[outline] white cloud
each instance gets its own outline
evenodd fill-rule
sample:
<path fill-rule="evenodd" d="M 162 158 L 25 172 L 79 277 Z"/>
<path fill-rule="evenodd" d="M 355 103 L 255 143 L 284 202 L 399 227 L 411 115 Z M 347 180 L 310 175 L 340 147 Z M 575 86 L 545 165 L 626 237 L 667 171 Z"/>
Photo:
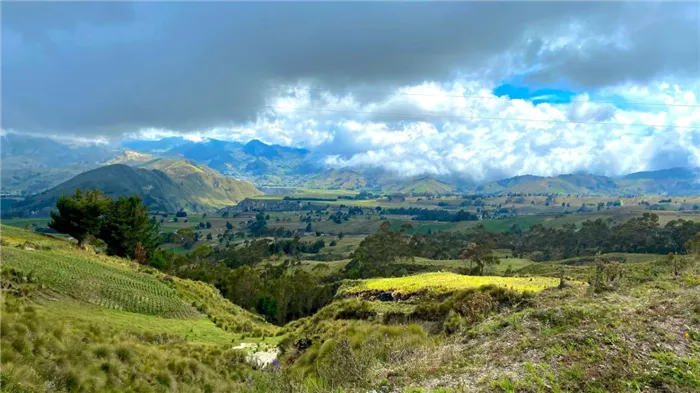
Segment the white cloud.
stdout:
<path fill-rule="evenodd" d="M 552 175 L 582 171 L 606 175 L 618 175 L 677 164 L 700 165 L 700 108 L 684 106 L 664 106 L 614 105 L 596 96 L 595 101 L 587 93 L 576 97 L 568 104 L 534 104 L 527 101 L 491 95 L 492 86 L 474 81 L 457 80 L 449 84 L 428 83 L 400 88 L 381 100 L 361 103 L 351 95 L 336 96 L 301 86 L 286 90 L 286 94 L 270 98 L 268 108 L 252 123 L 183 134 L 190 139 L 215 138 L 245 142 L 254 138 L 270 143 L 309 148 L 330 167 L 370 167 L 383 168 L 405 176 L 422 174 L 455 175 L 480 181 L 525 174 Z M 623 86 L 602 91 L 600 97 L 620 97 L 623 102 L 667 103 L 697 105 L 695 92 L 673 83 L 666 81 L 647 86 Z M 139 132 L 141 138 L 177 135 L 172 131 L 151 129 Z M 471 96 L 466 98 L 454 97 L 462 94 Z"/>

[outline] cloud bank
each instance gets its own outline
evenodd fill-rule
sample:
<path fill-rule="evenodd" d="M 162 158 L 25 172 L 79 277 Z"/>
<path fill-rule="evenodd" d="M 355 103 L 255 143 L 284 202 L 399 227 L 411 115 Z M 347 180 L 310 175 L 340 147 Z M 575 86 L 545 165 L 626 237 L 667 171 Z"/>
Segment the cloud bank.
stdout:
<path fill-rule="evenodd" d="M 338 167 L 381 167 L 405 176 L 422 173 L 456 175 L 480 181 L 521 174 L 549 175 L 582 171 L 611 175 L 681 165 L 700 165 L 700 82 L 700 3 L 635 2 L 383 3 L 123 3 L 9 3 L 2 6 L 2 129 L 28 133 L 109 139 L 182 135 L 197 141 L 207 137 L 244 141 L 256 138 L 271 143 L 310 148 L 326 165 Z M 498 88 L 510 84 L 541 92 L 539 96 L 502 95 Z"/>

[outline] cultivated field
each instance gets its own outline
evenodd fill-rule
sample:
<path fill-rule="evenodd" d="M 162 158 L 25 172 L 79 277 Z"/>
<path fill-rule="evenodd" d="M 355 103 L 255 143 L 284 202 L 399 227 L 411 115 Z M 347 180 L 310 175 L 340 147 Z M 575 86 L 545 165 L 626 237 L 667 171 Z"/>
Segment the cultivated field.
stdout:
<path fill-rule="evenodd" d="M 548 277 L 511 277 L 489 276 L 468 276 L 445 272 L 433 272 L 409 276 L 392 278 L 381 278 L 364 280 L 357 282 L 351 282 L 339 290 L 340 296 L 357 295 L 368 292 L 388 292 L 396 295 L 407 296 L 419 293 L 443 294 L 471 288 L 478 288 L 483 286 L 492 285 L 521 292 L 539 292 L 545 289 L 555 287 L 559 284 L 559 279 Z"/>

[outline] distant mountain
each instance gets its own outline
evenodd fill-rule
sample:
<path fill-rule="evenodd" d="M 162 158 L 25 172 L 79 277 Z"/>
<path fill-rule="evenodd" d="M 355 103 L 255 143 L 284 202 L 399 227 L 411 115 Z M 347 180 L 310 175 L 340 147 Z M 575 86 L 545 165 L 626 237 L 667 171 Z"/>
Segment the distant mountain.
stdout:
<path fill-rule="evenodd" d="M 550 193 L 611 196 L 612 195 L 664 195 L 675 196 L 700 194 L 700 168 L 672 168 L 662 170 L 633 173 L 620 178 L 612 178 L 604 176 L 585 174 L 569 174 L 550 177 L 544 177 L 528 175 L 515 177 L 487 183 L 475 187 L 472 191 L 483 193 Z"/>
<path fill-rule="evenodd" d="M 195 142 L 178 137 L 166 138 L 156 141 L 127 141 L 115 148 L 101 145 L 72 146 L 44 138 L 27 137 L 16 134 L 7 134 L 2 137 L 2 191 L 7 194 L 34 193 L 53 187 L 80 173 L 106 165 L 119 163 L 138 165 L 156 158 L 194 161 L 199 165 L 204 165 L 224 175 L 251 182 L 262 187 L 295 187 L 360 190 L 379 192 L 424 193 L 474 192 L 487 194 L 508 192 L 521 193 L 549 193 L 592 195 L 700 195 L 700 171 L 696 168 L 675 168 L 635 173 L 618 178 L 586 174 L 571 174 L 548 177 L 527 175 L 498 180 L 477 185 L 458 176 L 422 176 L 403 177 L 395 173 L 375 168 L 331 168 L 324 166 L 322 156 L 303 149 L 267 144 L 259 140 L 243 143 L 211 139 Z"/>
<path fill-rule="evenodd" d="M 144 151 L 155 152 L 155 148 L 161 149 L 170 146 L 167 150 L 158 150 L 160 155 L 166 157 L 180 157 L 204 164 L 216 170 L 225 175 L 261 183 L 274 182 L 284 183 L 281 178 L 291 174 L 304 163 L 308 156 L 308 150 L 266 144 L 258 140 L 253 140 L 245 144 L 234 142 L 209 139 L 199 142 L 168 138 L 167 142 L 163 144 L 152 142 L 146 145 Z M 129 142 L 128 146 L 134 148 L 138 146 L 139 142 Z"/>
<path fill-rule="evenodd" d="M 306 178 L 301 178 L 297 184 L 310 188 L 344 189 L 351 190 L 366 190 L 385 193 L 448 193 L 456 191 L 456 186 L 429 176 L 402 177 L 390 172 L 374 169 L 341 168 L 343 169 L 330 169 L 322 170 L 317 173 Z"/>
<path fill-rule="evenodd" d="M 57 185 L 80 173 L 96 168 L 108 162 L 115 163 L 127 158 L 123 150 L 95 144 L 83 145 L 71 145 L 55 141 L 49 138 L 34 137 L 11 133 L 7 133 L 0 138 L 2 171 L 1 176 L 3 194 L 31 194 L 42 191 Z"/>
<path fill-rule="evenodd" d="M 16 204 L 5 215 L 15 215 L 21 213 L 28 215 L 47 215 L 59 196 L 73 194 L 76 188 L 89 189 L 98 189 L 113 197 L 133 195 L 140 195 L 149 209 L 173 213 L 181 209 L 192 212 L 214 211 L 223 207 L 234 204 L 248 197 L 263 194 L 251 184 L 222 176 L 217 172 L 205 166 L 198 165 L 193 162 L 157 159 L 136 168 L 122 164 L 109 165 L 85 172 L 53 188 Z"/>
<path fill-rule="evenodd" d="M 553 177 L 543 177 L 530 175 L 518 176 L 484 184 L 476 187 L 473 191 L 487 193 L 500 193 L 504 192 L 523 193 L 548 193 L 571 194 L 606 194 L 618 192 L 618 186 L 611 178 L 594 175 L 569 174 Z"/>
<path fill-rule="evenodd" d="M 700 195 L 700 168 L 670 168 L 654 171 L 650 171 L 634 173 L 625 176 L 617 181 L 618 185 L 629 193 L 642 194 L 652 194 L 674 196 L 679 196 Z"/>
<path fill-rule="evenodd" d="M 144 168 L 161 171 L 165 173 L 182 187 L 191 192 L 193 200 L 199 205 L 214 209 L 232 205 L 252 196 L 263 195 L 263 193 L 250 183 L 221 175 L 220 173 L 206 166 L 192 161 L 165 159 L 156 159 L 139 166 Z"/>

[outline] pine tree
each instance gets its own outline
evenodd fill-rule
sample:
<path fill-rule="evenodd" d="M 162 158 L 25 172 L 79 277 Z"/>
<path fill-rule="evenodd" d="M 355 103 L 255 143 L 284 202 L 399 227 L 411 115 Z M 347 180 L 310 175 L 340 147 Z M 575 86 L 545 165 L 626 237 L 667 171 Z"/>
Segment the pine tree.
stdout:
<path fill-rule="evenodd" d="M 102 226 L 99 233 L 99 237 L 107 244 L 107 254 L 125 257 L 135 255 L 136 246 L 139 242 L 149 253 L 157 247 L 158 235 L 158 229 L 157 225 L 150 222 L 147 209 L 142 203 L 140 196 L 132 196 L 130 197 L 121 197 L 112 204 L 105 214 Z"/>
<path fill-rule="evenodd" d="M 111 204 L 111 200 L 98 190 L 90 190 L 84 193 L 79 187 L 73 196 L 60 196 L 56 202 L 57 211 L 50 211 L 51 219 L 47 226 L 53 229 L 60 233 L 68 234 L 78 241 L 78 246 L 82 247 L 84 242 L 88 235 L 95 235 L 99 232 L 102 216 Z"/>

